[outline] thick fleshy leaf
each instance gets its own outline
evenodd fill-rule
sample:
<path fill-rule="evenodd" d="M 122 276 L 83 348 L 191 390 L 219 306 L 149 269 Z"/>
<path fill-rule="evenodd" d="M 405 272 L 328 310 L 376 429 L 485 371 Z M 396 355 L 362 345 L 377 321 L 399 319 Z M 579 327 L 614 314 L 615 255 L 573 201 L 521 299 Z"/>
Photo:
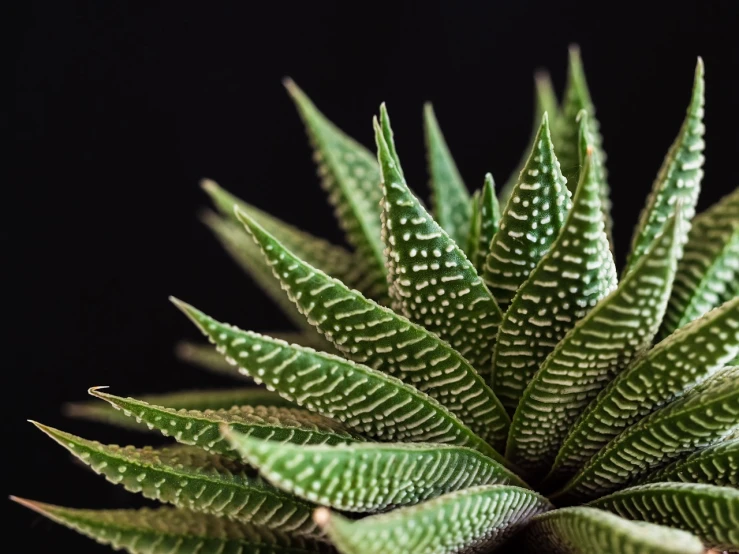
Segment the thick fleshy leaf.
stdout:
<path fill-rule="evenodd" d="M 429 396 L 389 375 L 339 357 L 296 346 L 220 323 L 196 309 L 175 299 L 176 304 L 242 373 L 251 376 L 296 404 L 343 423 L 346 427 L 364 435 L 385 441 L 438 442 L 472 447 L 492 457 L 500 459 L 500 455 L 462 423 L 458 418 Z"/>
<path fill-rule="evenodd" d="M 555 155 L 550 133 L 548 118 L 545 113 L 530 156 L 513 191 L 500 220 L 499 230 L 494 236 L 490 245 L 483 275 L 485 282 L 503 310 L 507 309 L 517 290 L 547 251 L 559 234 L 571 205 L 570 194 Z"/>
<path fill-rule="evenodd" d="M 480 222 L 480 207 L 481 190 L 476 190 L 472 196 L 470 202 L 471 208 L 471 212 L 469 230 L 466 241 L 465 252 L 467 258 L 473 262 L 478 273 L 481 273 L 481 266 L 477 265 L 481 229 Z"/>
<path fill-rule="evenodd" d="M 555 480 L 569 478 L 591 457 L 617 435 L 650 413 L 673 400 L 685 391 L 708 377 L 739 353 L 739 297 L 692 322 L 658 344 L 615 378 L 587 408 L 570 431 L 558 455 L 550 476 Z"/>
<path fill-rule="evenodd" d="M 373 297 L 383 301 L 385 296 L 386 282 L 380 222 L 380 205 L 381 195 L 379 166 L 371 152 L 345 134 L 326 118 L 292 80 L 287 79 L 284 84 L 294 101 L 303 120 L 310 140 L 314 149 L 314 158 L 319 166 L 318 172 L 340 225 L 345 232 L 348 242 L 358 251 L 355 260 L 357 267 L 362 267 L 364 274 L 373 285 L 370 289 Z"/>
<path fill-rule="evenodd" d="M 315 506 L 247 474 L 248 466 L 219 455 L 208 453 L 196 447 L 183 447 L 154 449 L 105 445 L 36 423 L 37 427 L 110 482 L 121 485 L 130 492 L 139 493 L 146 497 L 198 512 L 203 512 L 249 522 L 271 528 L 304 534 L 315 534 L 317 530 L 311 516 Z"/>
<path fill-rule="evenodd" d="M 605 229 L 610 243 L 612 223 L 610 213 L 611 209 L 610 192 L 607 182 L 607 172 L 605 167 L 606 155 L 603 149 L 599 123 L 595 116 L 595 108 L 589 92 L 578 46 L 572 45 L 569 50 L 569 63 L 567 81 L 561 113 L 554 125 L 555 149 L 561 165 L 562 172 L 567 179 L 568 185 L 573 192 L 579 181 L 583 159 L 580 145 L 581 139 L 581 113 L 585 113 L 587 117 L 587 131 L 588 143 L 593 147 L 592 169 L 594 181 L 598 183 L 600 191 L 600 203 L 605 221 Z"/>
<path fill-rule="evenodd" d="M 460 247 L 421 205 L 408 187 L 391 152 L 379 122 L 375 121 L 376 140 L 383 181 L 383 237 L 387 261 L 389 288 L 394 310 L 448 342 L 483 375 L 487 373 L 498 326 L 502 316 L 495 300 Z M 387 112 L 383 110 L 381 116 L 386 127 L 390 128 Z"/>
<path fill-rule="evenodd" d="M 510 198 L 514 188 L 518 181 L 521 173 L 529 158 L 529 155 L 535 144 L 535 140 L 539 130 L 542 117 L 546 112 L 553 122 L 559 118 L 559 113 L 558 101 L 556 97 L 549 73 L 543 69 L 537 71 L 534 76 L 534 110 L 533 127 L 527 147 L 520 161 L 502 188 L 498 197 L 501 206 L 505 207 Z"/>
<path fill-rule="evenodd" d="M 674 462 L 639 481 L 640 483 L 663 482 L 681 482 L 713 484 L 714 485 L 739 487 L 739 439 L 722 441 Z"/>
<path fill-rule="evenodd" d="M 19 498 L 10 497 L 15 501 L 58 523 L 78 532 L 100 543 L 135 554 L 178 554 L 182 553 L 213 554 L 311 554 L 332 552 L 332 548 L 327 544 L 305 536 L 289 534 L 260 526 L 187 510 L 167 507 L 154 509 L 146 508 L 131 510 L 94 510 L 67 508 Z"/>
<path fill-rule="evenodd" d="M 470 209 L 470 195 L 461 177 L 444 138 L 431 104 L 426 102 L 424 109 L 425 138 L 434 218 L 456 244 L 462 246 L 468 233 L 471 214 Z"/>
<path fill-rule="evenodd" d="M 677 528 L 693 533 L 701 539 L 705 545 L 720 550 L 739 549 L 739 489 L 702 484 L 676 483 L 655 483 L 629 488 L 590 503 L 591 506 L 610 511 L 629 519 L 639 520 Z"/>
<path fill-rule="evenodd" d="M 229 409 L 235 406 L 264 406 L 287 407 L 294 406 L 291 402 L 271 391 L 255 387 L 221 389 L 181 391 L 172 393 L 138 396 L 139 400 L 152 405 L 161 406 L 177 410 L 181 409 L 202 411 L 207 410 L 220 410 Z M 70 403 L 65 406 L 65 414 L 72 417 L 107 423 L 137 430 L 149 430 L 148 426 L 144 422 L 139 423 L 134 418 L 127 416 L 111 405 L 94 400 L 83 402 Z"/>
<path fill-rule="evenodd" d="M 210 452 L 234 457 L 234 453 L 219 431 L 219 426 L 225 424 L 244 434 L 270 440 L 292 442 L 299 444 L 334 444 L 364 440 L 359 436 L 350 432 L 340 423 L 310 412 L 296 408 L 240 406 L 225 410 L 209 410 L 203 411 L 166 408 L 131 398 L 124 398 L 101 392 L 98 388 L 92 388 L 91 394 L 106 401 L 123 412 L 183 444 L 200 447 Z"/>
<path fill-rule="evenodd" d="M 631 244 L 631 249 L 623 275 L 627 274 L 644 254 L 653 240 L 662 230 L 669 215 L 674 212 L 674 207 L 679 199 L 682 203 L 684 222 L 680 229 L 679 240 L 681 246 L 685 243 L 693 217 L 703 175 L 702 167 L 704 160 L 703 152 L 705 144 L 703 138 L 705 127 L 702 120 L 704 112 L 704 69 L 702 61 L 699 57 L 696 68 L 692 94 L 686 117 L 677 137 L 669 150 L 658 174 L 634 232 Z"/>
<path fill-rule="evenodd" d="M 414 443 L 372 443 L 333 446 L 323 445 L 300 446 L 249 437 L 225 428 L 224 433 L 243 460 L 256 467 L 264 478 L 281 489 L 318 504 L 352 512 L 371 512 L 404 505 L 414 504 L 445 493 L 478 485 L 495 484 L 507 484 L 529 488 L 516 474 L 497 462 L 472 449 L 449 445 Z"/>
<path fill-rule="evenodd" d="M 684 249 L 684 253 L 679 263 L 671 296 L 659 336 L 664 337 L 715 307 L 739 295 L 739 187 L 734 192 L 726 196 L 706 211 L 695 217 Z"/>
<path fill-rule="evenodd" d="M 677 400 L 654 412 L 620 434 L 588 461 L 586 465 L 557 493 L 552 498 L 559 497 L 568 500 L 587 500 L 603 494 L 608 494 L 675 459 L 719 442 L 739 424 L 739 367 L 721 370 Z"/>
<path fill-rule="evenodd" d="M 569 330 L 580 320 L 605 296 L 616 288 L 616 268 L 604 230 L 600 207 L 598 183 L 592 179 L 592 164 L 588 160 L 563 229 L 552 246 L 519 289 L 504 317 L 494 350 L 492 387 L 506 408 L 513 414 L 529 382 L 543 362 Z"/>
<path fill-rule="evenodd" d="M 509 423 L 508 415 L 492 391 L 472 366 L 448 344 L 424 328 L 366 298 L 299 259 L 244 214 L 238 214 L 259 244 L 289 296 L 312 323 L 348 358 L 394 376 L 436 399 L 465 423 L 474 432 L 494 447 L 501 447 L 505 440 Z"/>
<path fill-rule="evenodd" d="M 638 265 L 618 286 L 616 290 L 602 300 L 572 328 L 547 358 L 526 389 L 512 422 L 507 448 L 507 457 L 521 467 L 538 473 L 548 471 L 567 433 L 582 411 L 609 381 L 630 362 L 632 358 L 649 346 L 662 318 L 674 275 L 679 250 L 676 234 L 679 223 L 679 210 Z"/>
<path fill-rule="evenodd" d="M 703 554 L 704 550 L 701 540 L 694 535 L 684 531 L 651 523 L 630 521 L 600 509 L 588 507 L 573 507 L 559 509 L 534 517 L 530 525 L 526 529 L 526 539 L 537 552 L 545 552 L 552 554 Z"/>
<path fill-rule="evenodd" d="M 342 554 L 385 554 L 392 553 L 415 554 L 452 554 L 470 548 L 474 551 L 491 551 L 524 526 L 531 517 L 553 507 L 545 498 L 529 490 L 510 486 L 495 485 L 475 487 L 447 494 L 414 506 L 400 508 L 389 513 L 374 515 L 353 522 L 324 508 L 316 512 L 315 519 Z"/>
<path fill-rule="evenodd" d="M 473 262 L 479 274 L 482 274 L 490 249 L 493 238 L 499 229 L 501 215 L 499 206 L 495 191 L 495 186 L 493 178 L 491 174 L 487 173 L 485 178 L 479 205 L 479 224 L 480 228 L 478 240 L 478 244 L 475 257 L 469 257 Z"/>

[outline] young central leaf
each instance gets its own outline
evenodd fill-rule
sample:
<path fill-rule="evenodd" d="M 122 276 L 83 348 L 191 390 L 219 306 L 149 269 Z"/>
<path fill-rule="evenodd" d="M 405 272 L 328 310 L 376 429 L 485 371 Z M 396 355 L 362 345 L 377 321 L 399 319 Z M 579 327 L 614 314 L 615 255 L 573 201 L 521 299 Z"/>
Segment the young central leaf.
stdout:
<path fill-rule="evenodd" d="M 674 210 L 674 206 L 678 199 L 682 201 L 685 220 L 680 230 L 679 242 L 681 246 L 685 243 L 690 227 L 690 222 L 694 214 L 703 175 L 702 167 L 704 160 L 703 152 L 705 145 L 703 138 L 705 127 L 703 123 L 704 107 L 704 70 L 702 61 L 699 57 L 696 67 L 692 95 L 685 119 L 677 137 L 668 152 L 658 174 L 634 232 L 629 257 L 623 275 L 627 274 L 644 254 L 652 241 L 661 231 L 668 217 Z"/>
<path fill-rule="evenodd" d="M 491 174 L 487 172 L 479 202 L 479 234 L 475 251 L 476 255 L 470 258 L 474 263 L 479 274 L 483 273 L 485 264 L 494 235 L 498 232 L 501 218 L 500 210 L 497 198 L 495 192 L 495 187 L 493 178 Z"/>
<path fill-rule="evenodd" d="M 254 439 L 232 431 L 225 431 L 225 435 L 246 462 L 259 469 L 261 475 L 275 486 L 320 505 L 353 512 L 372 512 L 399 506 L 412 504 L 456 490 L 478 485 L 493 484 L 508 484 L 529 488 L 519 477 L 499 463 L 469 448 L 448 445 L 413 443 L 378 443 L 361 445 L 323 446 L 304 446 Z"/>
<path fill-rule="evenodd" d="M 616 269 L 603 228 L 603 220 L 601 216 L 598 183 L 592 177 L 592 158 L 588 157 L 568 218 L 561 233 L 547 254 L 543 257 L 516 294 L 501 324 L 493 358 L 493 375 L 492 386 L 503 404 L 512 412 L 516 409 L 527 385 L 543 361 L 569 330 L 595 306 L 598 301 L 616 287 Z"/>
<path fill-rule="evenodd" d="M 649 346 L 663 315 L 675 270 L 679 248 L 676 236 L 680 213 L 679 209 L 637 267 L 620 282 L 618 288 L 602 300 L 572 328 L 546 359 L 526 389 L 514 416 L 507 446 L 506 457 L 522 467 L 538 473 L 549 469 L 566 434 L 581 412 L 615 374 L 624 368 L 633 357 Z"/>
<path fill-rule="evenodd" d="M 427 103 L 424 107 L 425 136 L 429 171 L 431 179 L 432 199 L 435 219 L 457 245 L 463 245 L 468 232 L 470 219 L 470 195 L 461 177 L 443 136 L 431 104 Z"/>
<path fill-rule="evenodd" d="M 502 216 L 498 232 L 493 236 L 484 270 L 484 279 L 502 309 L 506 310 L 518 289 L 557 237 L 563 225 L 570 206 L 570 194 L 555 155 L 550 133 L 548 117 L 545 113 L 529 159 L 520 176 Z"/>
<path fill-rule="evenodd" d="M 312 324 L 316 326 L 348 358 L 394 376 L 433 397 L 463 421 L 470 429 L 497 449 L 504 444 L 510 421 L 506 412 L 493 392 L 470 364 L 447 343 L 422 327 L 362 296 L 358 291 L 350 289 L 338 280 L 329 277 L 296 257 L 243 213 L 237 212 L 240 218 L 260 246 L 286 292 Z"/>
<path fill-rule="evenodd" d="M 496 302 L 461 249 L 421 205 L 409 189 L 395 160 L 392 156 L 380 124 L 375 122 L 376 139 L 383 181 L 383 234 L 393 308 L 448 342 L 482 374 L 487 373 L 498 325 L 502 316 Z M 387 114 L 383 108 L 382 117 L 387 120 Z"/>

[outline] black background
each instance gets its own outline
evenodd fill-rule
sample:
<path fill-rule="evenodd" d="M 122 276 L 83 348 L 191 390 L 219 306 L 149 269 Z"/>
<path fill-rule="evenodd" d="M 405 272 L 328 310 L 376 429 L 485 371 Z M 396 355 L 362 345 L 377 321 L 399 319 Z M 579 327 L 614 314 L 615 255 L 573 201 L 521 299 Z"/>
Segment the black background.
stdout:
<path fill-rule="evenodd" d="M 422 101 L 431 100 L 468 187 L 479 187 L 487 170 L 502 184 L 518 160 L 531 132 L 533 70 L 548 66 L 560 92 L 564 82 L 568 42 L 579 42 L 605 139 L 615 206 L 617 253 L 622 263 L 633 225 L 663 156 L 679 128 L 687 104 L 697 54 L 705 58 L 707 81 L 707 159 L 701 210 L 739 184 L 739 77 L 738 2 L 439 2 L 326 2 L 219 3 L 215 2 L 21 2 L 6 18 L 15 89 L 10 111 L 11 149 L 3 159 L 11 174 L 4 183 L 3 251 L 5 305 L 11 307 L 4 334 L 3 451 L 6 493 L 81 507 L 124 506 L 137 499 L 74 464 L 64 452 L 24 421 L 33 419 L 107 442 L 142 441 L 141 437 L 65 419 L 59 412 L 64 401 L 84 399 L 89 385 L 110 385 L 112 393 L 127 394 L 223 385 L 231 383 L 176 362 L 171 348 L 182 337 L 197 338 L 197 332 L 166 300 L 173 293 L 219 318 L 246 328 L 269 330 L 284 326 L 286 321 L 224 254 L 195 216 L 206 201 L 197 181 L 206 175 L 262 208 L 335 241 L 342 240 L 315 174 L 302 126 L 280 80 L 290 74 L 330 118 L 363 143 L 372 145 L 371 120 L 381 101 L 387 101 L 407 177 L 417 191 L 427 194 L 421 120 Z M 12 517 L 3 527 L 25 543 L 11 552 L 42 552 L 52 545 L 79 552 L 108 552 L 18 507 L 5 505 Z"/>

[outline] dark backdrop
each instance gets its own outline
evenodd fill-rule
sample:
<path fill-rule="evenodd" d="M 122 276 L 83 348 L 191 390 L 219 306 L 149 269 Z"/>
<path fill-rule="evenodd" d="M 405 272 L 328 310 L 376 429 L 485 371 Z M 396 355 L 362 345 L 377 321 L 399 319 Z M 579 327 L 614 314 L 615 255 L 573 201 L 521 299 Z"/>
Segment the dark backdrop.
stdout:
<path fill-rule="evenodd" d="M 707 160 L 701 209 L 738 185 L 739 12 L 736 1 L 714 2 L 444 2 L 428 0 L 422 3 L 328 2 L 217 3 L 209 2 L 22 2 L 7 18 L 16 89 L 10 112 L 12 147 L 3 160 L 11 171 L 4 188 L 4 291 L 11 313 L 5 318 L 3 450 L 7 493 L 77 506 L 125 506 L 133 497 L 70 462 L 68 455 L 24 421 L 30 417 L 89 437 L 123 442 L 131 436 L 63 418 L 59 408 L 65 400 L 84 399 L 89 385 L 111 385 L 113 393 L 132 394 L 229 383 L 174 361 L 172 346 L 182 337 L 197 338 L 197 332 L 166 300 L 172 293 L 227 321 L 258 330 L 275 329 L 286 321 L 223 253 L 195 216 L 206 200 L 197 181 L 207 175 L 257 205 L 330 239 L 341 240 L 316 178 L 302 126 L 280 81 L 289 74 L 334 121 L 365 144 L 372 145 L 371 118 L 382 100 L 388 103 L 407 177 L 416 190 L 427 193 L 421 122 L 422 101 L 433 100 L 442 126 L 468 186 L 478 188 L 487 170 L 503 183 L 518 160 L 531 131 L 532 73 L 539 65 L 549 67 L 559 91 L 564 83 L 568 42 L 579 42 L 609 156 L 619 261 L 623 256 L 634 222 L 664 154 L 679 128 L 688 100 L 696 55 L 705 57 L 707 80 Z M 16 506 L 6 506 L 11 513 L 11 534 L 31 532 L 18 552 L 43 552 L 50 544 L 89 553 L 106 551 Z"/>

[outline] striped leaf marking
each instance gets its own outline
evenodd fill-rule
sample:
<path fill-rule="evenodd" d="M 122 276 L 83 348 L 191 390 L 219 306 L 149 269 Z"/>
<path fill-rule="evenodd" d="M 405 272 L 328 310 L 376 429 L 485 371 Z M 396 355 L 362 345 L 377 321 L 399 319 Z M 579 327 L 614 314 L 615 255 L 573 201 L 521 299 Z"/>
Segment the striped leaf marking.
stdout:
<path fill-rule="evenodd" d="M 518 405 L 528 384 L 544 360 L 571 328 L 581 319 L 605 296 L 616 288 L 616 268 L 604 231 L 600 208 L 598 183 L 592 179 L 592 163 L 588 160 L 563 229 L 554 243 L 519 289 L 505 315 L 501 325 L 493 356 L 493 375 L 492 386 L 506 408 L 513 413 Z"/>
<path fill-rule="evenodd" d="M 678 482 L 701 483 L 723 486 L 739 487 L 739 439 L 722 441 L 674 462 L 640 480 L 639 483 L 666 482 Z"/>
<path fill-rule="evenodd" d="M 249 522 L 271 528 L 306 534 L 316 534 L 317 528 L 311 517 L 315 506 L 271 486 L 261 480 L 247 474 L 248 467 L 233 460 L 192 447 L 165 448 L 161 449 L 126 447 L 103 444 L 35 423 L 37 427 L 110 482 L 119 484 L 129 491 L 153 499 L 197 512 L 203 512 Z"/>
<path fill-rule="evenodd" d="M 483 274 L 483 278 L 503 311 L 507 309 L 517 290 L 547 251 L 560 232 L 571 204 L 570 193 L 566 186 L 566 179 L 562 176 L 552 143 L 547 114 L 544 114 L 531 154 L 500 220 L 499 230 L 492 239 Z"/>
<path fill-rule="evenodd" d="M 501 456 L 435 400 L 414 388 L 386 374 L 336 356 L 317 352 L 311 349 L 297 346 L 220 323 L 185 303 L 175 300 L 176 304 L 218 348 L 232 364 L 239 366 L 239 372 L 253 377 L 292 402 L 343 423 L 346 427 L 366 436 L 385 441 L 438 442 L 469 446 L 501 461 Z"/>
<path fill-rule="evenodd" d="M 551 504 L 544 498 L 532 491 L 513 486 L 494 485 L 474 487 L 446 494 L 414 506 L 400 508 L 389 513 L 374 515 L 353 521 L 323 508 L 316 512 L 315 519 L 324 530 L 334 545 L 344 554 L 384 554 L 396 552 L 407 554 L 450 554 L 467 550 L 488 552 L 505 542 L 510 536 L 520 530 L 530 518 L 551 508 Z"/>
<path fill-rule="evenodd" d="M 506 457 L 518 465 L 533 472 L 548 472 L 568 431 L 588 404 L 613 377 L 627 365 L 631 359 L 649 346 L 662 318 L 674 275 L 679 250 L 676 238 L 679 210 L 633 272 L 620 282 L 616 290 L 602 300 L 572 328 L 546 359 L 526 389 L 514 416 L 508 441 Z"/>
<path fill-rule="evenodd" d="M 739 367 L 724 369 L 694 388 L 681 398 L 654 412 L 620 434 L 588 461 L 566 485 L 550 498 L 564 498 L 568 500 L 587 500 L 599 495 L 611 493 L 626 484 L 675 459 L 718 442 L 739 424 Z"/>
<path fill-rule="evenodd" d="M 519 477 L 499 463 L 470 448 L 448 445 L 417 443 L 387 443 L 299 446 L 252 438 L 225 428 L 223 432 L 243 460 L 257 468 L 263 477 L 277 487 L 317 504 L 351 512 L 372 512 L 416 503 L 453 491 L 484 484 L 508 484 L 529 488 Z"/>
<path fill-rule="evenodd" d="M 706 546 L 719 550 L 739 549 L 739 489 L 702 484 L 682 483 L 655 483 L 628 488 L 590 503 L 594 507 L 610 511 L 629 519 L 640 520 L 685 530 L 698 536 Z"/>
<path fill-rule="evenodd" d="M 234 453 L 219 431 L 219 425 L 226 424 L 244 434 L 274 441 L 289 441 L 300 445 L 329 443 L 334 444 L 364 440 L 361 436 L 351 433 L 341 423 L 301 409 L 291 408 L 242 406 L 224 410 L 180 410 L 153 405 L 131 398 L 123 398 L 102 392 L 97 388 L 92 388 L 90 394 L 106 401 L 123 412 L 183 444 L 200 447 L 209 452 L 234 457 Z"/>
<path fill-rule="evenodd" d="M 554 480 L 570 478 L 585 462 L 617 435 L 650 413 L 673 400 L 685 391 L 708 377 L 739 353 L 739 297 L 699 318 L 661 342 L 616 377 L 587 408 L 570 431 L 558 455 L 550 475 Z"/>
<path fill-rule="evenodd" d="M 257 241 L 287 293 L 311 323 L 317 327 L 343 354 L 354 361 L 394 376 L 434 398 L 456 415 L 476 434 L 495 448 L 500 448 L 504 444 L 510 419 L 495 395 L 472 366 L 447 343 L 422 327 L 364 297 L 357 290 L 351 290 L 342 283 L 329 277 L 299 259 L 244 214 L 238 214 Z"/>
<path fill-rule="evenodd" d="M 328 544 L 300 535 L 294 535 L 260 526 L 178 508 L 165 507 L 153 509 L 147 508 L 127 510 L 93 510 L 69 508 L 13 497 L 11 498 L 17 502 L 64 526 L 76 531 L 102 544 L 110 545 L 115 549 L 124 549 L 132 554 L 169 554 L 178 553 L 219 554 L 329 554 L 334 551 Z"/>
<path fill-rule="evenodd" d="M 495 300 L 460 247 L 420 204 L 408 187 L 388 146 L 387 138 L 383 134 L 383 127 L 390 128 L 389 120 L 382 126 L 375 120 L 376 138 L 383 182 L 382 221 L 390 295 L 393 300 L 393 309 L 448 342 L 482 374 L 487 373 L 498 325 L 503 317 Z M 381 117 L 387 121 L 387 112 L 383 110 Z"/>

